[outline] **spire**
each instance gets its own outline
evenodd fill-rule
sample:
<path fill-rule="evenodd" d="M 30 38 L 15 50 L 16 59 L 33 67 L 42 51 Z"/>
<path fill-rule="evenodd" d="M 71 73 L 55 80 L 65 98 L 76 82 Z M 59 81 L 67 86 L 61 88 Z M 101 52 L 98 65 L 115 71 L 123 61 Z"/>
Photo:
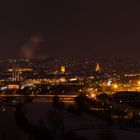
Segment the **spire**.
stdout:
<path fill-rule="evenodd" d="M 95 70 L 96 72 L 100 72 L 101 70 L 99 62 L 98 64 L 97 62 Z"/>

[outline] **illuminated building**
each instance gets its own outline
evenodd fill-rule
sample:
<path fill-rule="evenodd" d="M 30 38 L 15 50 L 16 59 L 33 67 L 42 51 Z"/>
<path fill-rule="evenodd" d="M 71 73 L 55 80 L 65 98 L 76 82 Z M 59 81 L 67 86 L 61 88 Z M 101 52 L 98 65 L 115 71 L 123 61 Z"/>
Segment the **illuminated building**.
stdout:
<path fill-rule="evenodd" d="M 65 70 L 65 66 L 61 66 L 61 73 L 65 73 L 66 69 Z"/>
<path fill-rule="evenodd" d="M 11 68 L 13 69 L 8 69 L 9 72 L 13 72 L 13 70 L 21 72 L 32 72 L 34 70 L 31 68 L 13 68 L 15 69 Z"/>
<path fill-rule="evenodd" d="M 101 70 L 99 63 L 97 63 L 96 66 L 95 70 L 96 72 L 100 72 Z"/>
<path fill-rule="evenodd" d="M 12 81 L 15 81 L 13 82 L 18 81 L 19 81 L 19 72 L 15 69 L 17 69 L 16 66 L 15 62 L 17 61 L 14 61 L 13 63 L 13 67 L 11 73 L 12 71 Z"/>
<path fill-rule="evenodd" d="M 13 73 L 12 74 L 12 81 L 20 81 L 21 77 L 19 76 L 24 72 L 31 72 L 34 70 L 31 68 L 20 68 L 16 66 L 17 65 L 13 63 L 13 68 L 9 68 L 8 71 L 9 72 Z"/>
<path fill-rule="evenodd" d="M 10 84 L 6 87 L 9 89 L 15 89 L 17 90 L 21 87 L 18 85 L 14 84 Z"/>
<path fill-rule="evenodd" d="M 34 70 L 32 68 L 24 67 L 26 68 L 21 68 L 20 64 L 16 62 L 18 61 L 15 60 L 13 61 L 12 62 L 12 66 L 11 67 L 13 68 L 9 68 L 8 71 L 8 72 L 12 73 L 12 81 L 16 82 L 14 81 L 20 81 L 21 77 L 20 77 L 23 72 L 31 72 Z"/>

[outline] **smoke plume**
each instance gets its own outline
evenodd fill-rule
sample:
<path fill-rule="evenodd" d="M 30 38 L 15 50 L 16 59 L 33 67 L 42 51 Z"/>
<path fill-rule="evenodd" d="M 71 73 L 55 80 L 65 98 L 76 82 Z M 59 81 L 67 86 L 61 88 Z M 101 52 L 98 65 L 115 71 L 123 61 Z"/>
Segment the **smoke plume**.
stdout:
<path fill-rule="evenodd" d="M 26 58 L 27 59 L 45 59 L 47 57 L 46 52 L 46 46 L 47 48 L 46 42 L 42 36 L 39 35 L 35 35 L 33 36 L 23 45 L 21 49 L 21 53 L 22 57 Z"/>

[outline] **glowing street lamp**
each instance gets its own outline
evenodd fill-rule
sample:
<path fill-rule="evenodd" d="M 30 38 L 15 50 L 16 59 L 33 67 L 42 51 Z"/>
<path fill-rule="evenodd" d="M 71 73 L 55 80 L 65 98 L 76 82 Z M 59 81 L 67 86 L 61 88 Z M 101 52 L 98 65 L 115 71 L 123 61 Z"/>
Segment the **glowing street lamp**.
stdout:
<path fill-rule="evenodd" d="M 118 89 L 118 85 L 116 84 L 114 84 L 113 87 L 114 89 Z"/>

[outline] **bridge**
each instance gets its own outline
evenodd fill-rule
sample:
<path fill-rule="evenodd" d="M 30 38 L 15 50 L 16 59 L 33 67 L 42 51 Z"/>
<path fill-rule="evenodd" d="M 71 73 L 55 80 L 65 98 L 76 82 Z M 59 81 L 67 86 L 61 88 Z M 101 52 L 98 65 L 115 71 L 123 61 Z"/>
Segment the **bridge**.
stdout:
<path fill-rule="evenodd" d="M 56 95 L 32 95 L 34 94 L 30 95 L 25 95 L 17 94 L 13 94 L 5 95 L 7 94 L 2 94 L 1 96 L 0 94 L 0 98 L 2 101 L 2 103 L 4 99 L 5 99 L 4 103 L 5 102 L 9 99 L 10 100 L 14 100 L 14 99 L 18 100 L 19 98 L 19 100 L 24 99 L 22 100 L 27 99 L 32 99 L 32 102 L 44 103 L 48 103 L 52 102 L 52 100 Z M 67 104 L 74 103 L 74 97 L 75 99 L 76 95 L 57 95 L 57 97 L 62 101 Z"/>

